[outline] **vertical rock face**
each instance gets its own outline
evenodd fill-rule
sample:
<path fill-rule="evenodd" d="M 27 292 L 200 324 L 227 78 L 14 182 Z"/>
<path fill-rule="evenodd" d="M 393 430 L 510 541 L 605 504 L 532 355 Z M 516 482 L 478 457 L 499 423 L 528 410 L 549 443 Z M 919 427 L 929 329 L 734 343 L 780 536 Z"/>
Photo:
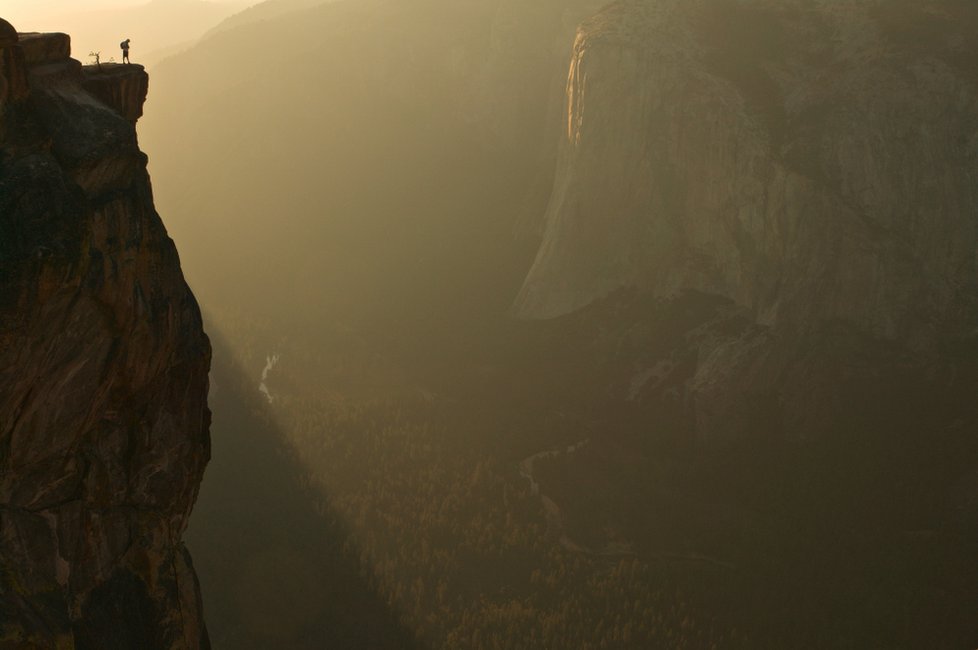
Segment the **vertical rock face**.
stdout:
<path fill-rule="evenodd" d="M 661 295 L 692 289 L 725 296 L 750 309 L 760 323 L 802 326 L 817 320 L 840 319 L 884 338 L 929 338 L 937 324 L 960 318 L 962 307 L 974 304 L 978 237 L 978 98 L 971 31 L 978 21 L 971 4 L 949 0 L 922 3 L 778 2 L 632 0 L 616 3 L 584 24 L 578 32 L 568 83 L 563 150 L 547 218 L 545 239 L 518 301 L 517 312 L 527 317 L 549 317 L 575 310 L 622 286 L 643 287 Z"/>
<path fill-rule="evenodd" d="M 472 69 L 466 71 L 471 89 L 468 100 L 461 105 L 466 118 L 482 136 L 496 147 L 516 149 L 546 138 L 545 148 L 552 151 L 555 120 L 550 120 L 559 110 L 558 104 L 551 106 L 551 100 L 559 99 L 562 88 L 562 77 L 577 23 L 607 3 L 603 0 L 579 0 L 528 3 L 517 0 L 498 0 L 485 4 L 492 6 L 487 46 Z"/>
<path fill-rule="evenodd" d="M 548 318 L 575 311 L 625 286 L 659 298 L 697 291 L 730 302 L 750 327 L 739 333 L 708 327 L 687 342 L 696 362 L 683 386 L 702 440 L 713 440 L 753 426 L 738 414 L 760 392 L 795 435 L 828 421 L 826 405 L 845 403 L 840 379 L 853 370 L 858 354 L 831 362 L 827 350 L 860 349 L 869 341 L 893 346 L 890 360 L 905 355 L 918 370 L 956 361 L 945 353 L 975 331 L 978 284 L 978 56 L 971 35 L 978 26 L 978 8 L 958 0 L 851 2 L 625 0 L 610 5 L 580 26 L 570 67 L 560 157 L 540 250 L 514 306 L 526 318 Z M 883 359 L 875 359 L 862 369 L 865 385 L 880 384 Z"/>
<path fill-rule="evenodd" d="M 181 540 L 209 454 L 207 388 L 210 348 L 195 300 L 183 278 L 176 251 L 154 209 L 145 156 L 138 150 L 135 128 L 147 90 L 147 76 L 140 66 L 102 66 L 102 70 L 84 68 L 69 56 L 69 37 L 57 34 L 21 34 L 0 20 L 0 647 L 170 649 L 208 647 L 196 577 Z"/>

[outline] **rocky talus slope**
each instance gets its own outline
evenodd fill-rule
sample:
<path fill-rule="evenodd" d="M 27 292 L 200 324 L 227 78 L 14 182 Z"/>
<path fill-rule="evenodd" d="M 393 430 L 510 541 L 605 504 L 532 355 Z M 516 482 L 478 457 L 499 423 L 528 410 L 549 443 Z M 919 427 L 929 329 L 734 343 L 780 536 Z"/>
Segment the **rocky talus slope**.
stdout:
<path fill-rule="evenodd" d="M 85 67 L 70 57 L 70 40 L 65 34 L 20 34 L 0 19 L 0 648 L 183 649 L 209 647 L 195 572 L 181 540 L 210 452 L 207 394 L 210 347 L 196 302 L 184 280 L 176 250 L 154 208 L 145 155 L 137 147 L 135 125 L 148 89 L 147 76 L 140 65 Z"/>
<path fill-rule="evenodd" d="M 949 0 L 925 2 L 822 2 L 626 0 L 612 4 L 580 26 L 570 67 L 559 166 L 546 219 L 544 240 L 514 308 L 521 316 L 541 319 L 569 313 L 626 286 L 663 298 L 692 290 L 729 300 L 754 327 L 746 335 L 699 337 L 698 370 L 686 384 L 692 392 L 738 395 L 743 384 L 781 388 L 789 370 L 804 367 L 797 356 L 830 324 L 877 341 L 889 342 L 929 363 L 947 342 L 974 330 L 978 279 L 978 68 L 973 35 L 978 13 L 971 4 Z M 811 393 L 817 383 L 810 373 L 798 379 L 798 390 Z"/>

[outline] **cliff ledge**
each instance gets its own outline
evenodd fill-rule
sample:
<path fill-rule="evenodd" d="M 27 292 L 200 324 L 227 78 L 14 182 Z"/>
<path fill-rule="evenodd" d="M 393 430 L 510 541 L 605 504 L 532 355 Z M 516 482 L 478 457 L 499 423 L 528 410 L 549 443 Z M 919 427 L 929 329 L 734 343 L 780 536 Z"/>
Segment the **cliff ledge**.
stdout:
<path fill-rule="evenodd" d="M 138 149 L 135 128 L 149 84 L 140 65 L 85 67 L 70 57 L 70 40 L 65 34 L 20 34 L 0 19 L 0 493 L 0 648 L 176 649 L 209 647 L 195 572 L 181 540 L 210 452 L 207 394 L 210 347 L 196 302 L 184 280 L 176 251 L 155 209 L 144 154 Z"/>

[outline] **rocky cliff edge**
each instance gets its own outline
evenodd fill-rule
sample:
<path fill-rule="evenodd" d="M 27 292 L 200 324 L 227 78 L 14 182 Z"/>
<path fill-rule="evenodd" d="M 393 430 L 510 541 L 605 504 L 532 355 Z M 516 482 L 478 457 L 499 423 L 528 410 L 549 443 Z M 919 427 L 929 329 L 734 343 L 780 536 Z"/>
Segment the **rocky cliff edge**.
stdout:
<path fill-rule="evenodd" d="M 70 57 L 70 40 L 65 34 L 20 34 L 0 19 L 0 648 L 184 649 L 208 647 L 197 580 L 181 539 L 210 453 L 207 395 L 210 349 L 197 304 L 183 278 L 176 250 L 155 210 L 144 155 L 138 148 L 135 129 L 148 88 L 148 77 L 139 65 L 84 66 Z"/>

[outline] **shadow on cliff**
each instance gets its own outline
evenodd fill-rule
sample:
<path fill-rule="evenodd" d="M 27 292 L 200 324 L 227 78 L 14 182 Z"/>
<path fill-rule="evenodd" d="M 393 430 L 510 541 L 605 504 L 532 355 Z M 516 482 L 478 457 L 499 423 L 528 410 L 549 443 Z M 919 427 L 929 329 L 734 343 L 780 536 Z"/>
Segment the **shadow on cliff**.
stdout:
<path fill-rule="evenodd" d="M 287 451 L 285 441 L 256 388 L 233 359 L 228 344 L 219 333 L 211 332 L 214 356 L 211 374 L 211 395 L 213 452 L 186 537 L 201 584 L 206 618 L 213 646 L 218 649 L 275 648 L 419 648 L 413 634 L 400 624 L 397 615 L 362 576 L 356 549 L 343 548 L 349 532 L 320 496 L 302 485 L 302 469 Z"/>

